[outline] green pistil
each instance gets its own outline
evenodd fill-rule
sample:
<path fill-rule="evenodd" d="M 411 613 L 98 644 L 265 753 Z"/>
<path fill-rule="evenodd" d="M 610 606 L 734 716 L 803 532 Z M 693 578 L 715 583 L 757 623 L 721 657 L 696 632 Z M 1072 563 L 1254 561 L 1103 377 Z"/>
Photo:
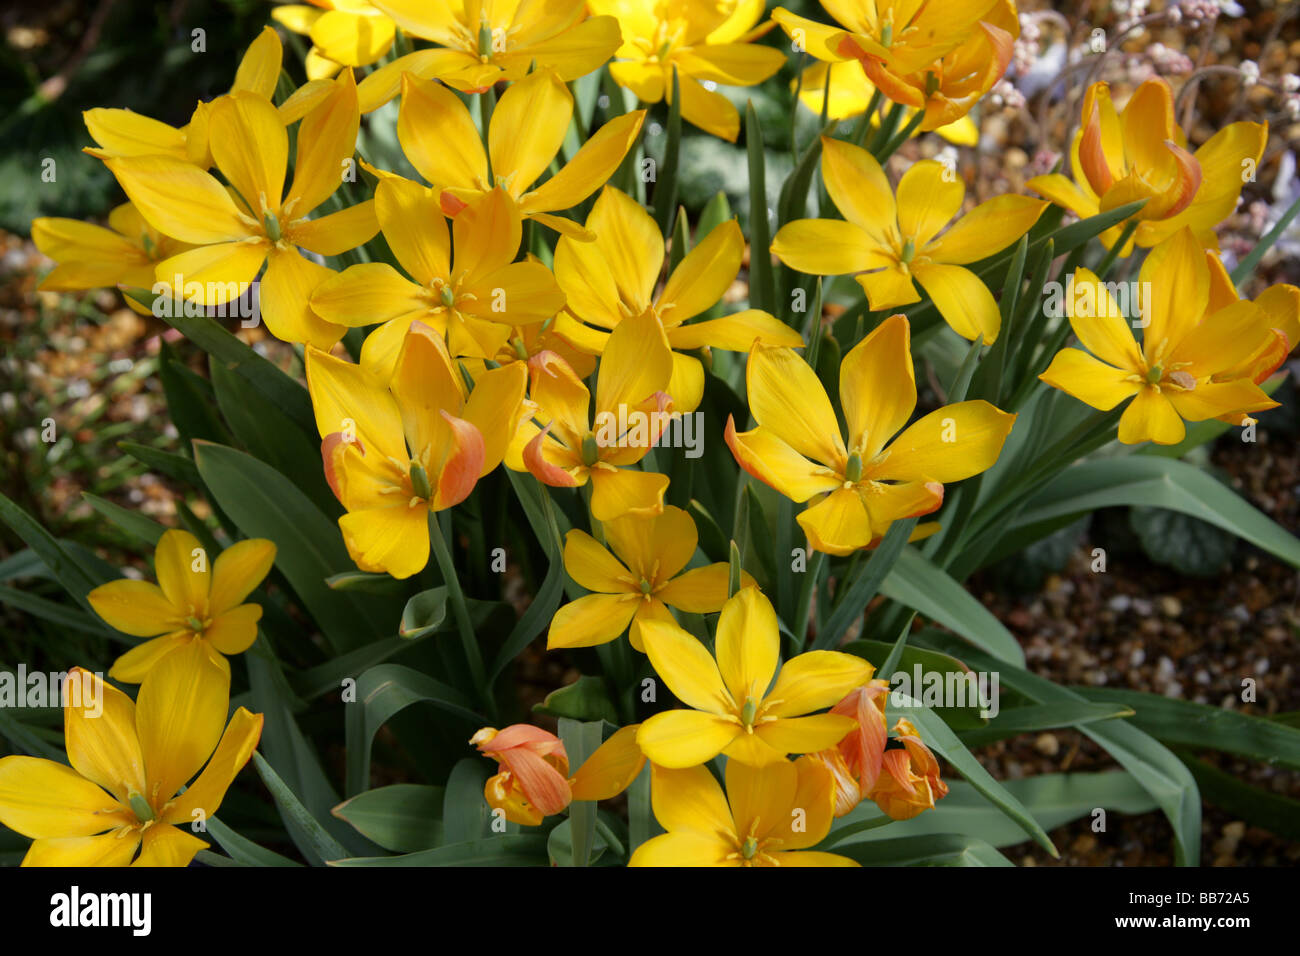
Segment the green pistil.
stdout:
<path fill-rule="evenodd" d="M 455 303 L 455 295 L 451 288 L 447 286 L 442 286 L 440 294 L 442 303 L 448 308 L 454 307 Z"/>
<path fill-rule="evenodd" d="M 910 264 L 915 255 L 915 240 L 909 237 L 904 242 L 900 258 L 903 264 Z"/>
<path fill-rule="evenodd" d="M 939 79 L 934 72 L 927 72 L 926 77 L 926 98 L 928 99 L 934 95 L 938 90 L 939 86 Z"/>
<path fill-rule="evenodd" d="M 192 616 L 186 619 L 187 626 L 192 630 L 196 632 L 201 632 L 203 629 L 203 622 Z"/>
<path fill-rule="evenodd" d="M 893 24 L 889 23 L 884 25 L 881 32 L 881 45 L 888 48 L 892 45 L 893 35 Z"/>
<path fill-rule="evenodd" d="M 150 235 L 146 233 L 142 233 L 141 239 L 143 248 L 149 258 L 154 259 L 156 248 L 156 244 Z"/>
<path fill-rule="evenodd" d="M 1159 365 L 1150 369 L 1147 374 L 1146 379 L 1149 384 L 1157 384 L 1163 379 L 1163 369 Z"/>
<path fill-rule="evenodd" d="M 431 490 L 428 475 L 420 464 L 412 463 L 409 474 L 413 491 L 416 497 L 427 500 L 431 497 Z"/>
<path fill-rule="evenodd" d="M 267 211 L 264 215 L 264 225 L 266 233 L 269 239 L 274 242 L 278 242 L 281 238 L 281 231 L 279 222 L 275 215 Z"/>
<path fill-rule="evenodd" d="M 149 822 L 155 820 L 155 815 L 153 809 L 140 793 L 133 791 L 128 794 L 128 801 L 132 811 L 140 822 Z"/>
<path fill-rule="evenodd" d="M 747 727 L 752 727 L 757 714 L 757 705 L 753 698 L 746 698 L 741 714 L 742 723 Z"/>
<path fill-rule="evenodd" d="M 529 357 L 526 346 L 520 338 L 515 338 L 511 340 L 511 344 L 516 355 L 522 360 L 527 361 Z"/>
<path fill-rule="evenodd" d="M 480 56 L 488 56 L 493 51 L 493 32 L 490 26 L 486 23 L 482 23 L 478 33 L 478 52 Z"/>
<path fill-rule="evenodd" d="M 747 860 L 751 860 L 756 854 L 758 850 L 758 842 L 755 837 L 751 836 L 744 841 L 741 850 L 742 856 Z"/>
<path fill-rule="evenodd" d="M 856 451 L 849 456 L 845 470 L 845 476 L 846 480 L 855 483 L 862 479 L 863 464 L 860 456 Z"/>
<path fill-rule="evenodd" d="M 583 464 L 588 467 L 593 466 L 599 459 L 599 448 L 594 434 L 589 433 L 583 438 L 581 448 Z"/>
<path fill-rule="evenodd" d="M 648 595 L 652 592 L 652 587 L 649 581 L 642 577 L 639 584 L 640 589 L 643 594 Z"/>

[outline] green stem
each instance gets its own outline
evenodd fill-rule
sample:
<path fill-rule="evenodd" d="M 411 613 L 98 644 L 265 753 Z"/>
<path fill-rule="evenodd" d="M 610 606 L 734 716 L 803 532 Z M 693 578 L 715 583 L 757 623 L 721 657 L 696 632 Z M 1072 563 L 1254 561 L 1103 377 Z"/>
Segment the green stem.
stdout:
<path fill-rule="evenodd" d="M 1122 249 L 1132 237 L 1138 225 L 1138 221 L 1135 217 L 1125 225 L 1119 239 L 1113 244 L 1097 267 L 1096 274 L 1099 278 L 1104 279 L 1114 264 Z"/>
<path fill-rule="evenodd" d="M 866 109 L 859 119 L 851 134 L 851 141 L 857 145 L 862 146 L 870 127 L 870 120 L 877 110 L 883 95 L 880 90 L 875 89 Z"/>
<path fill-rule="evenodd" d="M 826 563 L 826 553 L 818 551 L 814 555 L 801 584 L 791 631 L 796 635 L 798 645 L 801 649 L 806 646 L 809 614 L 813 596 L 817 589 L 818 580 Z"/>
<path fill-rule="evenodd" d="M 903 128 L 889 138 L 876 157 L 878 161 L 883 165 L 901 145 L 915 133 L 925 118 L 925 110 L 918 110 Z"/>
<path fill-rule="evenodd" d="M 481 652 L 473 627 L 464 593 L 461 586 L 448 544 L 443 534 L 436 512 L 429 511 L 429 534 L 431 546 L 446 587 L 472 680 L 484 702 L 489 716 L 495 716 L 495 702 L 488 688 Z"/>

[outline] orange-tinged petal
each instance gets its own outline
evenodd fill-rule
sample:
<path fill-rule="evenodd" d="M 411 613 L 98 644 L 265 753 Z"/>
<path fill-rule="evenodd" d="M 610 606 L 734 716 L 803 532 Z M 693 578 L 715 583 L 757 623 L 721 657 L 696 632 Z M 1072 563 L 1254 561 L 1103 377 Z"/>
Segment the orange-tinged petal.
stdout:
<path fill-rule="evenodd" d="M 527 381 L 527 372 L 523 363 L 512 363 L 499 368 L 487 370 L 478 376 L 463 411 L 464 420 L 475 426 L 482 437 L 484 451 L 480 477 L 495 469 L 502 461 L 519 424 Z"/>
<path fill-rule="evenodd" d="M 498 759 L 514 776 L 529 802 L 545 816 L 556 814 L 564 810 L 571 801 L 571 792 L 566 778 L 546 759 L 528 748 L 518 747 L 501 750 Z"/>
<path fill-rule="evenodd" d="M 437 480 L 434 499 L 430 503 L 434 510 L 441 510 L 458 504 L 468 497 L 483 470 L 485 451 L 483 437 L 475 425 L 463 419 L 451 415 L 444 409 L 439 413 L 450 427 L 449 433 L 450 441 L 445 447 L 445 456 L 442 461 Z"/>
<path fill-rule="evenodd" d="M 734 420 L 729 416 L 724 437 L 737 462 L 747 472 L 796 502 L 803 502 L 817 494 L 837 489 L 843 481 L 829 469 L 806 458 L 784 441 L 771 428 L 759 427 L 739 434 L 735 430 Z"/>

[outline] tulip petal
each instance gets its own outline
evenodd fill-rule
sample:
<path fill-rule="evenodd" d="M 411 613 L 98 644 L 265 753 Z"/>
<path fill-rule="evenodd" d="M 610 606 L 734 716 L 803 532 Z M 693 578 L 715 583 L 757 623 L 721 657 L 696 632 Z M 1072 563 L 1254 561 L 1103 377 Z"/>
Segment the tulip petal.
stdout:
<path fill-rule="evenodd" d="M 1137 393 L 1141 387 L 1137 382 L 1129 380 L 1134 376 L 1131 372 L 1114 368 L 1078 349 L 1066 348 L 1057 353 L 1049 367 L 1039 377 L 1045 382 L 1099 410 L 1109 410 Z"/>
<path fill-rule="evenodd" d="M 922 160 L 909 167 L 900 180 L 897 191 L 898 223 L 903 236 L 914 240 L 917 249 L 924 249 L 933 237 L 960 212 L 965 192 L 963 183 L 949 171 L 949 166 L 936 160 Z"/>
<path fill-rule="evenodd" d="M 886 248 L 871 233 L 853 222 L 821 219 L 801 219 L 782 225 L 773 240 L 771 250 L 782 263 L 798 272 L 824 276 L 852 274 L 889 265 L 893 261 Z"/>
<path fill-rule="evenodd" d="M 637 602 L 628 594 L 595 593 L 581 597 L 559 608 L 552 620 L 547 635 L 547 648 L 590 647 L 616 640 L 628 627 L 637 608 Z"/>
<path fill-rule="evenodd" d="M 749 699 L 757 705 L 763 698 L 777 670 L 780 648 L 779 628 L 775 612 L 770 602 L 754 587 L 741 589 L 724 604 L 718 621 L 715 639 L 717 668 L 735 704 L 740 707 Z"/>
<path fill-rule="evenodd" d="M 996 460 L 1016 418 L 1014 414 L 1004 412 L 985 401 L 977 400 L 948 405 L 928 414 L 907 428 L 867 470 L 872 477 L 897 481 L 933 481 L 943 483 L 959 481 L 990 468 Z"/>
<path fill-rule="evenodd" d="M 848 692 L 870 680 L 873 670 L 873 666 L 863 659 L 852 655 L 834 651 L 811 651 L 799 655 L 784 663 L 767 697 L 771 702 L 765 713 L 780 718 L 789 718 L 832 706 L 844 697 Z M 832 746 L 837 740 L 803 751 L 792 750 L 787 752 L 811 752 Z"/>
<path fill-rule="evenodd" d="M 119 579 L 97 587 L 87 594 L 87 599 L 98 615 L 118 631 L 138 637 L 152 637 L 175 629 L 182 619 L 176 608 L 159 587 L 153 583 L 128 579 Z"/>
<path fill-rule="evenodd" d="M 634 724 L 619 729 L 597 748 L 578 770 L 570 782 L 573 800 L 599 801 L 613 798 L 627 789 L 640 773 L 645 763 L 645 758 L 636 742 L 639 725 Z"/>
<path fill-rule="evenodd" d="M 16 832 L 38 840 L 44 839 L 91 836 L 110 828 L 133 822 L 134 818 L 99 787 L 67 766 L 41 758 L 14 755 L 0 758 L 0 823 Z"/>
<path fill-rule="evenodd" d="M 590 505 L 592 516 L 601 522 L 608 522 L 629 514 L 648 517 L 661 513 L 664 507 L 663 500 L 669 481 L 668 476 L 653 472 L 637 471 L 625 468 L 612 469 L 598 468 L 590 472 L 593 489 Z"/>
<path fill-rule="evenodd" d="M 733 219 L 721 224 L 709 232 L 682 260 L 670 276 L 657 302 L 657 311 L 666 326 L 677 325 L 710 308 L 719 301 L 734 280 L 742 261 L 745 243 L 738 223 Z"/>
<path fill-rule="evenodd" d="M 165 155 L 144 155 L 104 159 L 104 163 L 111 170 L 134 205 L 151 225 L 162 233 L 185 242 L 198 243 L 226 242 L 242 239 L 254 234 L 257 228 L 249 219 L 238 211 L 226 189 L 210 174 L 186 161 Z"/>
<path fill-rule="evenodd" d="M 974 340 L 982 335 L 984 344 L 992 344 L 1000 332 L 1001 314 L 997 304 L 987 286 L 971 271 L 961 266 L 928 263 L 915 265 L 913 271 L 917 280 L 930 296 L 941 315 L 953 330 L 968 340 Z"/>
<path fill-rule="evenodd" d="M 845 356 L 841 365 L 839 390 L 852 450 L 857 451 L 868 462 L 884 447 L 885 443 L 905 425 L 916 406 L 916 384 L 910 349 L 910 324 L 901 314 L 888 318 Z"/>
<path fill-rule="evenodd" d="M 971 263 L 1001 251 L 1024 235 L 1037 221 L 1049 203 L 1028 197 L 1016 195 L 1003 195 L 982 203 L 964 215 L 945 233 L 925 249 L 925 253 L 935 262 L 960 265 Z"/>
<path fill-rule="evenodd" d="M 690 634 L 675 624 L 657 621 L 643 621 L 640 627 L 641 639 L 653 667 L 674 695 L 690 707 L 713 714 L 729 713 L 733 708 L 733 703 L 716 663 L 702 643 Z"/>
<path fill-rule="evenodd" d="M 262 607 L 256 604 L 244 604 L 233 608 L 218 616 L 203 634 L 203 638 L 221 653 L 227 655 L 241 654 L 250 647 L 257 637 L 258 625 L 262 615 Z"/>
<path fill-rule="evenodd" d="M 1142 387 L 1121 416 L 1118 432 L 1119 441 L 1125 444 L 1137 444 L 1148 440 L 1160 444 L 1176 444 L 1185 438 L 1185 426 L 1174 407 L 1158 387 L 1148 385 Z"/>
<path fill-rule="evenodd" d="M 724 437 L 738 464 L 747 472 L 796 502 L 804 502 L 815 495 L 840 488 L 842 480 L 829 469 L 806 458 L 784 441 L 770 428 L 758 427 L 747 432 L 736 433 L 734 419 L 729 416 Z"/>
<path fill-rule="evenodd" d="M 123 830 L 94 836 L 42 839 L 34 841 L 21 863 L 25 867 L 117 867 L 129 865 L 140 844 L 140 835 L 138 830 Z"/>
<path fill-rule="evenodd" d="M 607 181 L 621 163 L 639 134 L 645 115 L 645 110 L 638 110 L 612 119 L 599 129 L 558 172 L 538 188 L 520 197 L 521 208 L 526 215 L 569 209 L 579 204 Z"/>
<path fill-rule="evenodd" d="M 319 317 L 310 307 L 310 297 L 318 285 L 337 273 L 300 255 L 297 251 L 276 249 L 269 255 L 267 268 L 260 285 L 260 297 L 262 316 L 272 334 L 283 341 L 308 344 L 327 351 L 337 343 L 345 331 L 344 326 L 328 322 Z"/>
<path fill-rule="evenodd" d="M 554 72 L 539 69 L 511 85 L 501 97 L 493 113 L 489 134 L 489 152 L 494 176 L 507 178 L 511 195 L 520 196 L 539 178 L 559 152 L 569 126 L 573 110 L 573 99 L 566 86 Z"/>
<path fill-rule="evenodd" d="M 140 854 L 131 865 L 137 867 L 187 867 L 199 850 L 206 849 L 210 844 L 177 827 L 155 825 L 144 831 L 142 835 Z"/>
<path fill-rule="evenodd" d="M 767 346 L 759 342 L 752 350 L 746 369 L 747 391 L 751 412 L 759 425 L 767 429 L 803 456 L 832 467 L 839 465 L 847 456 L 840 434 L 840 428 L 824 388 L 812 369 L 791 350 Z"/>
<path fill-rule="evenodd" d="M 479 134 L 466 108 L 452 91 L 438 84 L 418 79 L 408 73 L 402 75 L 402 98 L 397 127 L 398 137 L 406 156 L 427 182 L 439 191 L 447 187 L 480 190 L 486 187 L 487 159 Z"/>
<path fill-rule="evenodd" d="M 267 539 L 248 539 L 236 543 L 219 554 L 213 564 L 209 603 L 210 614 L 219 615 L 238 605 L 257 587 L 270 571 L 276 556 L 276 545 Z"/>

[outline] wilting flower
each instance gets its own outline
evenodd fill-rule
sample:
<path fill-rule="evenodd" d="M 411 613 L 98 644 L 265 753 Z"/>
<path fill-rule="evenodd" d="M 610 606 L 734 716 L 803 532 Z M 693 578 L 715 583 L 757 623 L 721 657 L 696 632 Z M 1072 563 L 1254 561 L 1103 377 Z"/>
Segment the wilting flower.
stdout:
<path fill-rule="evenodd" d="M 579 348 L 599 355 L 604 350 L 608 332 L 629 316 L 653 315 L 663 327 L 673 354 L 673 375 L 668 387 L 676 410 L 689 414 L 699 406 L 704 390 L 704 369 L 699 360 L 680 351 L 709 347 L 746 352 L 757 339 L 776 346 L 802 347 L 801 334 L 763 310 L 750 309 L 731 315 L 687 324 L 690 319 L 708 310 L 720 300 L 740 269 L 746 243 L 735 219 L 716 226 L 681 261 L 656 296 L 655 291 L 664 258 L 664 244 L 654 221 L 635 199 L 607 185 L 594 205 L 586 226 L 597 235 L 592 243 L 562 237 L 557 246 L 554 263 L 555 275 L 568 300 L 568 312 L 597 329 L 563 318 L 557 322 L 557 331 Z"/>
<path fill-rule="evenodd" d="M 662 711 L 643 722 L 637 741 L 651 762 L 670 768 L 691 767 L 723 753 L 739 762 L 760 766 L 783 761 L 788 753 L 813 753 L 833 746 L 854 727 L 852 719 L 840 715 L 811 713 L 837 703 L 849 690 L 870 680 L 873 667 L 861 658 L 835 651 L 809 651 L 780 664 L 779 626 L 771 603 L 754 587 L 744 587 L 725 602 L 717 624 L 715 659 L 700 641 L 674 623 L 647 619 L 640 623 L 641 640 L 654 669 L 672 692 L 690 708 Z"/>
<path fill-rule="evenodd" d="M 424 324 L 412 321 L 389 383 L 363 368 L 312 348 L 307 349 L 306 376 L 319 430 L 326 478 L 347 513 L 338 520 L 349 554 L 361 570 L 406 578 L 420 571 L 428 562 L 430 545 L 428 515 L 464 501 L 479 479 L 498 465 L 518 424 L 527 373 L 519 363 L 481 373 L 468 395 L 439 334 Z"/>
<path fill-rule="evenodd" d="M 612 17 L 587 17 L 585 0 L 548 0 L 544 3 L 431 3 L 427 0 L 372 0 L 374 4 L 409 34 L 438 44 L 443 49 L 411 53 L 389 65 L 407 72 L 417 67 L 424 77 L 437 77 L 468 93 L 501 80 L 518 81 L 534 66 L 554 71 L 565 82 L 573 81 L 599 68 L 610 58 L 619 42 L 618 22 Z"/>
<path fill-rule="evenodd" d="M 869 798 L 879 777 L 888 737 L 885 716 L 885 708 L 889 685 L 888 681 L 877 679 L 851 691 L 829 711 L 855 720 L 855 728 L 834 747 L 814 754 L 813 758 L 823 763 L 832 774 L 835 790 L 835 817 L 841 817 L 853 810 L 864 796 Z"/>
<path fill-rule="evenodd" d="M 747 395 L 757 428 L 739 433 L 729 416 L 724 437 L 741 467 L 795 502 L 818 500 L 797 517 L 812 548 L 834 555 L 845 555 L 880 539 L 893 521 L 934 512 L 943 502 L 943 485 L 983 472 L 994 464 L 1016 417 L 981 400 L 960 402 L 929 413 L 888 442 L 908 422 L 917 401 L 908 320 L 898 314 L 887 319 L 844 357 L 840 370 L 839 390 L 848 431 L 846 446 L 828 396 L 813 370 L 791 350 L 756 346 L 747 366 Z"/>
<path fill-rule="evenodd" d="M 208 169 L 214 164 L 209 141 L 209 121 L 212 107 L 224 97 L 209 102 L 199 102 L 188 125 L 179 129 L 126 109 L 96 108 L 83 112 L 83 120 L 99 148 L 86 148 L 85 152 L 103 159 L 113 156 L 164 155 Z M 266 26 L 250 45 L 239 65 L 229 93 L 245 91 L 256 95 L 269 103 L 280 77 L 283 52 L 280 40 L 273 27 Z"/>
<path fill-rule="evenodd" d="M 160 660 L 143 683 L 136 702 L 87 671 L 74 667 L 67 678 L 87 689 L 75 703 L 71 692 L 65 710 L 65 740 L 69 765 L 25 755 L 0 758 L 0 823 L 34 840 L 23 860 L 23 866 L 186 866 L 207 843 L 192 834 L 190 827 L 215 816 L 233 779 L 250 758 L 261 734 L 263 716 L 238 707 L 227 726 L 230 672 L 222 668 L 195 643 Z M 177 791 L 198 774 L 183 794 Z"/>
<path fill-rule="evenodd" d="M 623 41 L 609 70 L 614 79 L 646 103 L 656 103 L 672 97 L 673 73 L 676 69 L 681 97 L 681 115 L 686 121 L 733 143 L 739 133 L 739 113 L 731 101 L 713 89 L 713 85 L 756 86 L 777 72 L 786 60 L 782 51 L 750 42 L 770 30 L 772 23 L 755 28 L 765 9 L 762 0 L 722 0 L 716 4 L 655 2 L 650 0 L 588 0 L 592 12 L 618 15 Z"/>
<path fill-rule="evenodd" d="M 487 152 L 468 110 L 452 90 L 405 75 L 397 132 L 406 157 L 440 196 L 444 211 L 452 217 L 479 196 L 499 185 L 517 202 L 523 218 L 535 220 L 561 233 L 589 239 L 593 236 L 574 221 L 552 214 L 576 206 L 598 189 L 616 169 L 637 137 L 644 118 L 644 110 L 626 114 L 609 121 L 587 140 L 567 164 L 536 189 L 529 189 L 556 159 L 569 128 L 573 110 L 573 96 L 555 72 L 537 71 L 516 82 L 504 93 L 493 112 L 489 127 Z"/>
<path fill-rule="evenodd" d="M 659 473 L 632 469 L 653 446 L 673 415 L 673 401 L 666 392 L 673 369 L 672 354 L 659 321 L 650 312 L 621 321 L 607 341 L 598 375 L 595 399 L 595 426 L 590 415 L 591 393 L 565 361 L 553 353 L 542 352 L 527 361 L 531 375 L 530 400 L 535 406 L 533 421 L 526 422 L 515 436 L 507 462 L 512 469 L 529 471 L 542 483 L 556 487 L 580 487 L 592 481 L 590 509 L 596 521 L 607 522 L 628 514 L 647 516 L 661 513 L 669 477 Z"/>
<path fill-rule="evenodd" d="M 255 641 L 262 608 L 256 603 L 242 603 L 269 573 L 276 555 L 276 544 L 266 539 L 246 539 L 224 550 L 212 561 L 196 537 L 187 531 L 174 528 L 163 533 L 156 547 L 154 562 L 158 584 L 126 578 L 112 581 L 93 589 L 86 598 L 98 614 L 115 629 L 134 636 L 152 638 L 120 656 L 108 674 L 112 679 L 128 683 L 139 683 L 168 656 L 193 642 L 199 645 L 215 665 L 228 673 L 229 666 L 223 655 L 241 654 Z"/>
<path fill-rule="evenodd" d="M 367 242 L 379 229 L 371 199 L 317 219 L 306 218 L 340 187 L 344 162 L 352 157 L 359 123 L 355 87 L 349 70 L 333 83 L 333 93 L 304 118 L 296 136 L 299 147 L 292 185 L 284 192 L 289 140 L 280 116 L 268 100 L 254 93 L 238 92 L 215 101 L 211 111 L 211 144 L 217 167 L 230 183 L 237 198 L 211 174 L 176 157 L 161 155 L 118 157 L 104 160 L 143 217 L 159 231 L 198 246 L 157 264 L 156 279 L 167 284 L 180 275 L 187 297 L 201 305 L 214 305 L 238 298 L 263 265 L 268 266 L 260 284 L 260 308 L 268 329 L 279 339 L 330 348 L 340 339 L 346 327 L 321 320 L 309 307 L 310 292 L 333 271 L 299 254 L 298 246 L 323 255 L 337 255 Z"/>
<path fill-rule="evenodd" d="M 945 797 L 949 788 L 940 778 L 939 764 L 933 754 L 920 738 L 914 726 L 905 719 L 900 719 L 894 726 L 895 739 L 903 743 L 901 748 L 886 749 L 882 757 L 881 772 L 870 795 L 882 812 L 896 820 L 907 820 L 934 806 L 936 800 Z"/>
<path fill-rule="evenodd" d="M 550 271 L 538 261 L 513 262 L 523 234 L 518 209 L 500 188 L 484 194 L 455 218 L 451 237 L 435 191 L 409 180 L 389 179 L 377 183 L 374 206 L 386 240 L 411 281 L 385 262 L 356 264 L 318 284 L 311 297 L 311 308 L 328 322 L 352 326 L 380 325 L 365 338 L 360 363 L 383 378 L 390 377 L 410 322 L 419 320 L 436 329 L 445 338 L 451 355 L 492 358 L 506 345 L 515 325 L 540 323 L 557 313 L 565 299 Z"/>
<path fill-rule="evenodd" d="M 807 756 L 793 762 L 784 760 L 761 767 L 748 766 L 733 758 L 726 766 L 726 795 L 706 766 L 672 770 L 652 763 L 651 798 L 655 818 L 667 832 L 642 843 L 631 856 L 629 866 L 857 866 L 844 856 L 806 849 L 824 840 L 832 822 L 832 784 L 827 769 Z"/>
<path fill-rule="evenodd" d="M 694 522 L 687 512 L 668 505 L 660 515 L 649 517 L 627 516 L 604 523 L 603 530 L 609 549 L 581 530 L 573 529 L 565 537 L 564 562 L 566 571 L 579 585 L 593 592 L 559 608 L 548 630 L 548 648 L 593 646 L 614 640 L 632 624 L 630 639 L 635 648 L 642 650 L 636 622 L 652 619 L 675 623 L 668 606 L 697 614 L 714 613 L 722 608 L 728 594 L 729 570 L 727 563 L 716 563 L 680 573 L 694 555 L 699 535 Z M 754 579 L 742 571 L 742 586 L 751 586 Z"/>
<path fill-rule="evenodd" d="M 562 812 L 572 801 L 598 801 L 612 798 L 626 789 L 642 770 L 645 760 L 636 743 L 637 724 L 621 728 L 592 753 L 572 778 L 568 778 L 569 762 L 564 745 L 555 735 L 531 725 L 515 724 L 500 730 L 485 726 L 468 741 L 499 764 L 501 770 L 487 781 L 483 792 L 489 807 L 501 810 L 510 822 L 531 826 L 539 825 L 546 816 Z"/>
<path fill-rule="evenodd" d="M 867 77 L 860 61 L 855 59 L 831 63 L 817 62 L 803 71 L 800 80 L 791 82 L 791 91 L 798 89 L 799 100 L 813 113 L 820 116 L 825 102 L 829 75 L 829 104 L 826 108 L 828 119 L 842 120 L 862 115 L 870 105 L 876 88 Z M 961 146 L 976 146 L 979 138 L 978 127 L 968 114 L 951 123 L 937 128 L 933 131 L 953 144 Z M 915 111 L 905 109 L 900 122 L 901 127 L 906 125 Z M 872 129 L 879 127 L 879 113 L 875 113 L 868 119 Z"/>
<path fill-rule="evenodd" d="M 271 17 L 294 33 L 309 36 L 313 44 L 305 58 L 306 73 L 310 80 L 325 79 L 333 76 L 343 67 L 365 66 L 376 62 L 389 52 L 394 42 L 396 25 L 390 18 L 366 0 L 308 0 L 313 5 L 287 4 L 273 7 Z"/>
<path fill-rule="evenodd" d="M 1069 347 L 1058 353 L 1040 379 L 1097 409 L 1109 410 L 1132 397 L 1119 422 L 1118 440 L 1132 445 L 1149 440 L 1161 444 L 1176 444 L 1186 436 L 1184 422 L 1273 408 L 1277 405 L 1256 385 L 1251 360 L 1272 340 L 1267 317 L 1254 302 L 1236 301 L 1210 312 L 1211 273 L 1201 248 L 1190 228 L 1185 229 L 1152 250 L 1144 261 L 1139 276 L 1140 288 L 1151 290 L 1141 310 L 1145 330 L 1140 344 L 1106 284 L 1085 268 L 1075 272 L 1066 312 L 1074 332 L 1087 351 Z M 1224 380 L 1225 372 L 1239 376 Z"/>
<path fill-rule="evenodd" d="M 1188 226 L 1204 247 L 1218 248 L 1213 229 L 1236 208 L 1242 188 L 1262 155 L 1267 136 L 1267 125 L 1241 121 L 1222 128 L 1193 154 L 1188 154 L 1185 135 L 1175 122 L 1173 95 L 1167 81 L 1157 77 L 1144 81 L 1121 112 L 1115 111 L 1106 82 L 1093 83 L 1084 96 L 1080 128 L 1072 144 L 1073 181 L 1057 172 L 1029 179 L 1027 187 L 1084 218 L 1139 200 L 1147 201 L 1134 217 L 1138 224 L 1132 242 L 1148 249 Z M 1125 224 L 1120 223 L 1100 235 L 1108 249 L 1118 240 Z M 1126 256 L 1133 247 L 1127 243 L 1119 253 Z"/>
<path fill-rule="evenodd" d="M 130 288 L 150 288 L 154 285 L 156 264 L 191 247 L 159 232 L 147 223 L 130 202 L 113 208 L 108 217 L 108 228 L 66 218 L 40 217 L 31 222 L 32 241 L 42 253 L 55 261 L 56 266 L 38 285 L 39 290 L 74 291 L 121 285 Z M 125 302 L 134 310 L 143 314 L 149 313 L 141 304 L 128 297 Z"/>
<path fill-rule="evenodd" d="M 871 0 L 858 4 L 822 3 L 843 29 L 814 22 L 779 7 L 772 14 L 800 48 L 825 63 L 854 58 L 860 60 L 869 79 L 893 102 L 926 112 L 920 128 L 929 131 L 947 125 L 962 117 L 1003 77 L 1009 64 L 1020 27 L 1013 0 L 947 0 L 943 3 L 897 3 L 892 0 Z"/>
<path fill-rule="evenodd" d="M 871 310 L 881 311 L 921 301 L 912 279 L 925 290 L 946 322 L 965 339 L 994 342 L 1000 330 L 1001 314 L 990 290 L 965 266 L 1010 246 L 1033 226 L 1048 204 L 1028 197 L 1006 194 L 977 205 L 940 236 L 940 232 L 961 210 L 965 189 L 947 165 L 931 159 L 915 163 L 900 179 L 896 198 L 879 163 L 867 151 L 852 144 L 824 137 L 821 165 L 827 192 L 846 220 L 804 219 L 785 224 L 776 234 L 771 249 L 783 263 L 800 272 L 821 275 L 853 274 L 867 294 Z"/>

